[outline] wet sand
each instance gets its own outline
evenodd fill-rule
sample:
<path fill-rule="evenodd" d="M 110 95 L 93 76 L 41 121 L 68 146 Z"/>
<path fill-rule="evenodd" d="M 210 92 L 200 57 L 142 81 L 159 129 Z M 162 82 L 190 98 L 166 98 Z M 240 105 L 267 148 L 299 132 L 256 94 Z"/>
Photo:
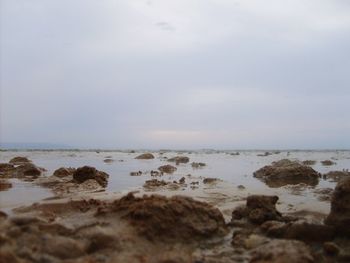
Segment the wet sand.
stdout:
<path fill-rule="evenodd" d="M 9 162 L 14 156 L 26 156 L 36 165 L 46 169 L 41 176 L 30 181 L 16 178 L 5 179 L 12 183 L 12 188 L 0 192 L 0 209 L 7 214 L 2 220 L 2 229 L 12 229 L 0 245 L 2 256 L 7 257 L 14 262 L 71 262 L 260 262 L 253 258 L 259 252 L 255 250 L 272 240 L 264 234 L 257 234 L 259 227 L 232 225 L 232 212 L 240 206 L 245 206 L 249 195 L 257 195 L 279 196 L 275 207 L 285 218 L 296 217 L 307 222 L 322 225 L 331 208 L 331 194 L 337 182 L 321 177 L 328 172 L 336 170 L 340 171 L 350 168 L 350 151 L 298 151 L 267 154 L 255 151 L 225 152 L 152 152 L 154 159 L 134 159 L 143 152 L 91 152 L 87 151 L 13 152 L 0 152 L 0 163 Z M 315 164 L 310 166 L 321 175 L 316 185 L 299 184 L 271 187 L 253 176 L 254 172 L 264 166 L 285 158 L 302 162 L 306 160 L 315 160 Z M 57 179 L 51 176 L 59 167 L 70 167 L 77 168 L 85 165 L 89 165 L 109 174 L 107 188 L 91 183 L 77 184 L 71 182 L 71 177 Z M 322 246 L 324 242 L 317 241 L 310 251 L 311 261 L 308 257 L 310 242 L 306 242 L 307 252 L 303 250 L 304 243 L 291 244 L 305 252 L 305 262 L 332 262 L 340 259 L 323 254 Z M 250 233 L 245 235 L 243 247 L 235 244 L 233 236 L 242 229 L 250 229 Z M 39 233 L 46 235 L 50 245 L 31 247 L 30 242 L 38 242 Z M 175 166 L 177 170 L 170 174 L 154 172 L 161 166 L 166 164 Z M 168 159 L 179 155 L 189 157 L 189 162 L 181 163 L 168 162 Z M 346 258 L 348 238 L 337 243 L 342 247 L 342 258 Z M 126 199 L 126 206 L 119 202 L 130 192 L 134 194 L 134 198 Z M 185 196 L 191 198 L 178 201 L 171 199 L 175 196 Z M 328 166 L 322 164 L 322 160 L 333 160 L 335 164 Z M 24 252 L 18 242 L 22 242 L 30 247 Z M 12 239 L 13 230 L 19 238 L 16 244 Z M 54 191 L 63 188 L 69 183 L 69 191 Z M 159 221 L 152 222 L 160 210 Z M 153 195 L 162 196 L 161 198 L 146 199 Z M 135 206 L 136 211 L 129 211 L 129 206 Z M 206 164 L 202 166 L 192 164 L 192 162 Z M 23 235 L 23 228 L 28 229 L 27 234 Z M 68 252 L 70 245 L 76 248 Z M 178 223 L 177 216 L 184 219 Z M 220 215 L 225 222 L 220 223 Z"/>

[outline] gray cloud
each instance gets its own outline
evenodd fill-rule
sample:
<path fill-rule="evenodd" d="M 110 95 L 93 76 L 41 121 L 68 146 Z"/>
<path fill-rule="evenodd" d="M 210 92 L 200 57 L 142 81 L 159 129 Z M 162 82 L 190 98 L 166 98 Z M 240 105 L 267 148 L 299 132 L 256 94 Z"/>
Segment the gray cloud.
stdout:
<path fill-rule="evenodd" d="M 350 125 L 348 119 L 350 92 L 350 49 L 350 5 L 345 1 L 311 1 L 307 7 L 302 0 L 283 3 L 279 1 L 226 1 L 152 1 L 151 6 L 147 2 L 121 1 L 5 1 L 1 9 L 1 97 L 0 142 L 41 142 L 60 143 L 80 147 L 155 147 L 194 148 L 208 147 L 231 148 L 350 148 Z"/>

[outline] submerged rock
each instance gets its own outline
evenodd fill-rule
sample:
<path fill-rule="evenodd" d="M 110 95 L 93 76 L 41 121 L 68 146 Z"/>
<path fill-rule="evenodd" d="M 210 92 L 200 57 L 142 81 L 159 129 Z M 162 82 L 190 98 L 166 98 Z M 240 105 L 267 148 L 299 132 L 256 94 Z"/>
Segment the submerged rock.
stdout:
<path fill-rule="evenodd" d="M 99 172 L 96 168 L 88 166 L 83 166 L 85 167 L 81 167 L 76 170 L 73 175 L 73 179 L 79 183 L 82 183 L 87 180 L 92 179 L 96 180 L 102 187 L 106 187 L 108 183 L 108 179 L 109 175 L 107 173 L 100 171 Z"/>
<path fill-rule="evenodd" d="M 324 180 L 325 179 L 330 180 L 334 182 L 338 182 L 343 179 L 346 178 L 350 178 L 350 172 L 348 170 L 344 170 L 342 171 L 331 171 L 323 175 Z"/>
<path fill-rule="evenodd" d="M 235 209 L 232 213 L 232 221 L 241 219 L 245 218 L 249 221 L 255 224 L 261 224 L 266 221 L 273 220 L 282 220 L 282 216 L 280 212 L 278 212 L 275 206 L 278 200 L 278 196 L 256 195 L 252 195 L 247 198 L 246 206 L 242 206 Z"/>
<path fill-rule="evenodd" d="M 204 178 L 203 181 L 204 184 L 212 184 L 216 183 L 220 181 L 220 179 L 216 178 Z"/>
<path fill-rule="evenodd" d="M 184 163 L 188 163 L 190 159 L 188 158 L 190 157 L 182 156 L 178 156 L 168 159 L 169 162 L 175 162 L 177 164 Z"/>
<path fill-rule="evenodd" d="M 153 154 L 149 153 L 145 153 L 140 155 L 136 157 L 134 158 L 136 159 L 154 159 L 155 158 Z"/>
<path fill-rule="evenodd" d="M 251 263 L 286 263 L 308 263 L 315 262 L 311 252 L 310 248 L 300 241 L 290 240 L 272 240 L 268 243 L 258 247 L 252 252 L 252 256 Z"/>
<path fill-rule="evenodd" d="M 3 179 L 0 179 L 0 191 L 5 191 L 11 188 L 12 188 L 12 183 L 7 180 Z"/>
<path fill-rule="evenodd" d="M 110 163 L 114 162 L 114 159 L 110 158 L 107 158 L 105 159 L 104 160 L 105 163 Z"/>
<path fill-rule="evenodd" d="M 177 168 L 171 165 L 164 165 L 162 166 L 161 166 L 157 169 L 161 172 L 170 174 L 175 172 L 177 169 Z"/>
<path fill-rule="evenodd" d="M 302 183 L 314 186 L 318 184 L 319 177 L 319 173 L 310 167 L 299 163 L 300 162 L 292 161 L 285 159 L 279 160 L 281 161 L 274 162 L 270 165 L 265 166 L 254 173 L 254 177 L 258 178 L 265 182 L 268 186 L 273 187 L 280 187 L 289 184 L 298 184 Z"/>
<path fill-rule="evenodd" d="M 350 182 L 350 178 L 346 178 L 338 183 L 333 193 L 331 204 L 331 211 L 325 221 L 325 224 L 335 227 L 338 233 L 350 236 Z"/>
<path fill-rule="evenodd" d="M 194 162 L 190 165 L 194 168 L 201 168 L 206 166 L 206 164 L 201 162 Z"/>
<path fill-rule="evenodd" d="M 322 165 L 327 166 L 335 165 L 336 163 L 331 160 L 323 160 L 325 161 L 321 161 Z"/>
<path fill-rule="evenodd" d="M 27 157 L 23 157 L 20 156 L 16 157 L 15 157 L 10 160 L 9 163 L 17 165 L 21 164 L 30 163 L 31 163 L 31 159 L 30 161 Z"/>
<path fill-rule="evenodd" d="M 307 165 L 311 166 L 316 164 L 316 161 L 314 160 L 306 160 L 302 162 L 304 165 Z"/>
<path fill-rule="evenodd" d="M 57 177 L 64 177 L 73 175 L 73 173 L 77 170 L 74 168 L 69 167 L 69 168 L 62 167 L 54 171 L 53 175 Z"/>
<path fill-rule="evenodd" d="M 189 197 L 181 196 L 174 196 L 170 198 L 156 195 L 148 196 L 143 196 L 141 199 L 131 194 L 128 195 L 114 202 L 113 206 L 113 210 L 122 213 L 122 217 L 128 220 L 137 230 L 140 234 L 151 240 L 170 240 L 188 242 L 195 239 L 211 237 L 212 236 L 225 233 L 226 227 L 223 216 L 218 209 L 206 203 L 197 201 Z"/>

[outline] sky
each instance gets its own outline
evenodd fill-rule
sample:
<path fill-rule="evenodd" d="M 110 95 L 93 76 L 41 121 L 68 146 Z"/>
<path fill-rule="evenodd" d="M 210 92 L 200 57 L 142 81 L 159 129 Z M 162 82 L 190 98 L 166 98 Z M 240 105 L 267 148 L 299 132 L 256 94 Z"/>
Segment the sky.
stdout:
<path fill-rule="evenodd" d="M 63 0 L 57 1 L 35 0 L 1 0 L 0 41 L 0 143 L 48 143 L 83 148 L 142 148 L 199 149 L 203 148 L 232 149 L 350 149 L 350 1 L 346 0 L 172 0 Z"/>

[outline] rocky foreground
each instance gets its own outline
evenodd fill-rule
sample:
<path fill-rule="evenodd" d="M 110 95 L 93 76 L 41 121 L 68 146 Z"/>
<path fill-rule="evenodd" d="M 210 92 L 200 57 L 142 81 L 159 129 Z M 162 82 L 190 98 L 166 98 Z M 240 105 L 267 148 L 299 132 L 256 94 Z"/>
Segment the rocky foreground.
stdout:
<path fill-rule="evenodd" d="M 42 176 L 44 169 L 36 166 L 27 158 L 18 157 L 5 164 L 0 164 L 0 176 L 2 184 L 9 178 L 17 178 L 21 180 L 29 180 L 39 185 L 52 189 L 56 196 L 50 200 L 17 209 L 10 215 L 0 211 L 0 262 L 157 262 L 161 263 L 204 262 L 350 262 L 350 177 L 347 171 L 340 171 L 321 175 L 305 164 L 287 160 L 275 162 L 256 171 L 255 176 L 272 187 L 278 187 L 300 183 L 311 185 L 316 185 L 320 177 L 328 177 L 338 182 L 336 188 L 328 193 L 331 197 L 331 209 L 325 220 L 320 220 L 310 214 L 283 214 L 275 208 L 280 197 L 273 195 L 248 195 L 242 205 L 233 209 L 229 218 L 214 204 L 179 195 L 180 190 L 169 196 L 153 194 L 130 193 L 120 197 L 101 198 L 95 194 L 100 192 L 107 186 L 109 175 L 92 167 L 84 166 L 77 169 L 61 167 L 50 176 Z M 179 190 L 189 178 L 182 177 L 179 181 L 170 182 L 154 179 L 145 182 L 144 188 L 155 190 L 159 187 L 171 187 Z M 154 178 L 161 177 L 163 173 L 171 173 L 176 167 L 168 165 L 150 173 Z M 177 163 L 188 163 L 189 159 L 181 157 L 168 161 Z M 205 178 L 202 184 L 215 184 L 218 180 L 214 178 Z M 85 196 L 71 198 L 82 192 L 88 193 L 89 198 Z M 137 159 L 152 159 L 152 155 L 146 154 Z M 143 172 L 139 171 L 131 176 L 141 176 Z"/>

